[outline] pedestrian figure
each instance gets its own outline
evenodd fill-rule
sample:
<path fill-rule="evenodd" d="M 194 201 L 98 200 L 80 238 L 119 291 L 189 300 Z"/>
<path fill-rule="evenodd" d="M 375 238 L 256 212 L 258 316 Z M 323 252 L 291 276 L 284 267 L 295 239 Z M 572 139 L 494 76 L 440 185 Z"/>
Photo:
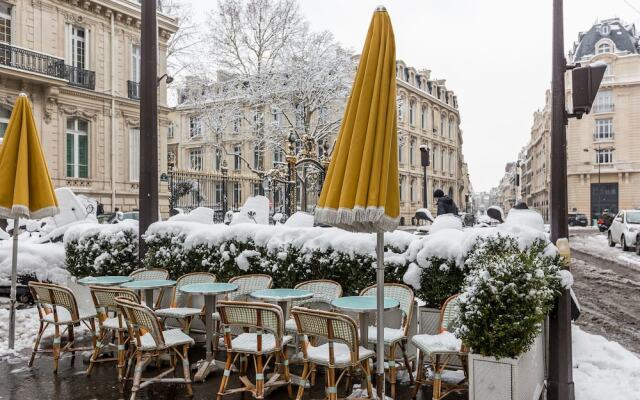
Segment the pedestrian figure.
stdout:
<path fill-rule="evenodd" d="M 453 200 L 448 196 L 440 189 L 435 190 L 433 195 L 435 200 L 437 204 L 437 216 L 444 214 L 451 214 L 458 215 L 458 208 Z"/>

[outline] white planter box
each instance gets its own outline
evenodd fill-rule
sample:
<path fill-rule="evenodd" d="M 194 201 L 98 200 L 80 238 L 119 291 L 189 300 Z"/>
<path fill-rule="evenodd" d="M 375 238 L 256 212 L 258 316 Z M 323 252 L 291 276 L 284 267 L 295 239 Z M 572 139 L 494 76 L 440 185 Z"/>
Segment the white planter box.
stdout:
<path fill-rule="evenodd" d="M 545 378 L 545 346 L 543 332 L 537 338 L 528 352 L 515 359 L 505 358 L 498 360 L 493 357 L 487 357 L 476 354 L 469 354 L 469 400 L 539 400 L 544 390 Z"/>

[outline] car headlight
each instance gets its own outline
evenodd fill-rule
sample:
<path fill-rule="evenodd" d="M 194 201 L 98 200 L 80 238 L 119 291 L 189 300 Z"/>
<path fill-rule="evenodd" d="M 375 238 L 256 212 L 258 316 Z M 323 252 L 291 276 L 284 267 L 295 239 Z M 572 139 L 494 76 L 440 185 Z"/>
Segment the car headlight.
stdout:
<path fill-rule="evenodd" d="M 629 232 L 638 232 L 639 230 L 638 228 L 634 227 L 630 227 L 629 230 Z"/>

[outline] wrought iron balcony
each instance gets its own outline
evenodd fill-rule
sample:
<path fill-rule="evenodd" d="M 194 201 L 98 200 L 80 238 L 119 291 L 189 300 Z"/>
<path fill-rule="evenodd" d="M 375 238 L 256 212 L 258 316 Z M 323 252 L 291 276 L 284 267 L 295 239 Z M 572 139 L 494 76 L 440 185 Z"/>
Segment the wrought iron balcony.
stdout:
<path fill-rule="evenodd" d="M 139 100 L 140 98 L 140 84 L 141 83 L 128 80 L 127 82 L 127 86 L 128 98 L 133 99 Z"/>
<path fill-rule="evenodd" d="M 96 89 L 95 88 L 95 72 L 72 66 L 66 65 L 66 77 L 70 85 L 92 90 Z"/>
<path fill-rule="evenodd" d="M 0 43 L 0 64 L 9 67 L 55 78 L 62 79 L 66 79 L 65 70 L 65 65 L 64 60 L 45 54 L 14 46 L 4 43 Z"/>

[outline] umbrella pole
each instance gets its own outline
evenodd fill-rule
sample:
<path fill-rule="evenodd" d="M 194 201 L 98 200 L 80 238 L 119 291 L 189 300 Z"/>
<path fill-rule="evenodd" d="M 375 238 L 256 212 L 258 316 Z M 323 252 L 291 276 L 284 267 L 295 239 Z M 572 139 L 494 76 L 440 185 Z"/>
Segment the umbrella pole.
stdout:
<path fill-rule="evenodd" d="M 376 273 L 377 277 L 377 345 L 376 388 L 378 399 L 385 399 L 385 381 L 384 358 L 384 308 L 384 232 L 377 232 L 377 241 L 376 245 L 377 261 L 377 269 Z M 366 341 L 367 338 L 362 339 Z"/>
<path fill-rule="evenodd" d="M 14 218 L 13 239 L 12 267 L 11 276 L 10 306 L 9 336 L 8 344 L 10 349 L 13 350 L 15 342 L 15 323 L 17 280 L 17 264 L 19 225 L 19 218 Z"/>

